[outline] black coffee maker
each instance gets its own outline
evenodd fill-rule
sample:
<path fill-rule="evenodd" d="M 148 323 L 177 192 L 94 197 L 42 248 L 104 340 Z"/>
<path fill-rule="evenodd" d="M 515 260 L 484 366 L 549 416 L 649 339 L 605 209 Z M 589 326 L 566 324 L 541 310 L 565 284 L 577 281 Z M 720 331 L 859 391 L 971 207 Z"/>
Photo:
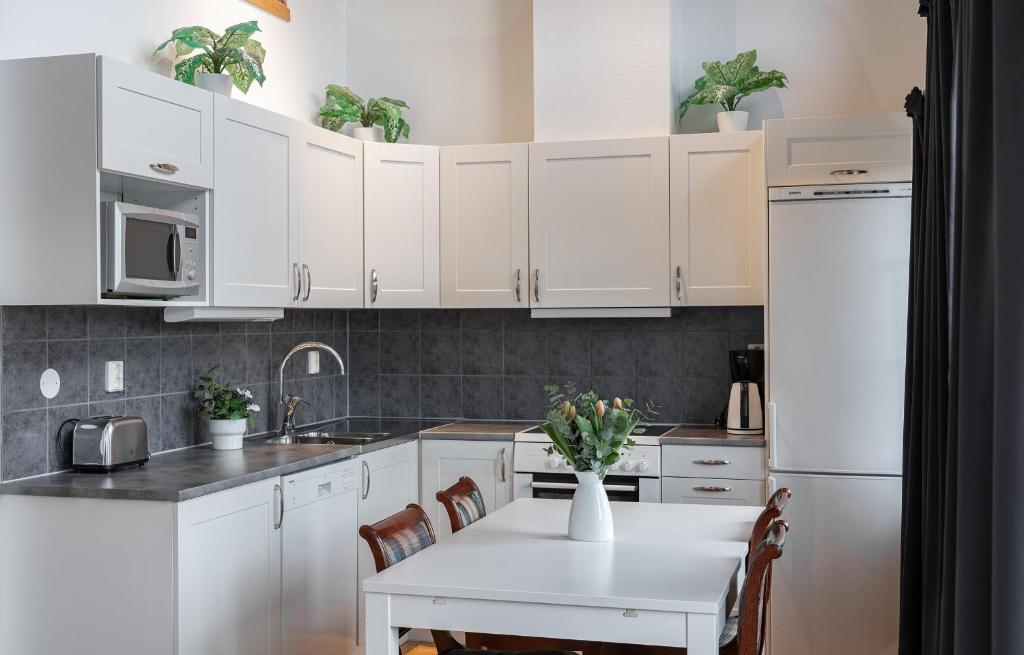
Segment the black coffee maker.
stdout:
<path fill-rule="evenodd" d="M 763 345 L 757 344 L 745 349 L 730 350 L 729 354 L 730 374 L 730 393 L 725 405 L 716 423 L 718 427 L 727 427 L 738 428 L 738 432 L 745 432 L 738 426 L 730 426 L 729 415 L 730 401 L 735 405 L 736 385 L 741 385 L 743 392 L 747 398 L 756 398 L 757 408 L 755 412 L 751 412 L 749 407 L 742 413 L 743 417 L 755 414 L 763 418 L 764 412 L 763 392 L 764 388 L 765 356 Z"/>

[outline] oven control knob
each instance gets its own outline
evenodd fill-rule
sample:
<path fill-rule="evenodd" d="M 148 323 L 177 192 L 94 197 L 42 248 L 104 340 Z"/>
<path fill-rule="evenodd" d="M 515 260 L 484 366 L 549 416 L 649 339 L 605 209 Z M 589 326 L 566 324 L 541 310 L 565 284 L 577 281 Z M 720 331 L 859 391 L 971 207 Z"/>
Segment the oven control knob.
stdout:
<path fill-rule="evenodd" d="M 640 461 L 637 465 L 637 471 L 642 473 L 647 472 L 650 468 L 649 462 L 644 461 Z"/>
<path fill-rule="evenodd" d="M 550 468 L 555 469 L 559 468 L 560 462 L 560 461 L 558 457 L 551 457 L 549 460 L 549 464 Z"/>
<path fill-rule="evenodd" d="M 635 465 L 633 461 L 629 460 L 625 460 L 622 464 L 622 469 L 625 471 L 633 471 Z"/>

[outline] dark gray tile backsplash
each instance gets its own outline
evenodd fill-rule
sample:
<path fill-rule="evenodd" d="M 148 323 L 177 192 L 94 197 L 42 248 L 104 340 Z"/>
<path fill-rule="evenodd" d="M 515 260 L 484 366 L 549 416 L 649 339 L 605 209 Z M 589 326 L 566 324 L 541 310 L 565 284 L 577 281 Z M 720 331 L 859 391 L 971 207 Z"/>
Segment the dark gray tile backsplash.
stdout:
<path fill-rule="evenodd" d="M 574 381 L 579 388 L 593 388 L 604 396 L 628 396 L 659 405 L 658 420 L 712 423 L 725 403 L 728 390 L 728 349 L 763 342 L 762 307 L 688 308 L 668 319 L 531 319 L 528 310 L 286 310 L 285 319 L 272 323 L 164 324 L 161 311 L 144 307 L 0 307 L 0 435 L 0 477 L 5 480 L 64 469 L 54 435 L 65 418 L 110 413 L 140 415 L 148 422 L 152 452 L 184 447 L 203 441 L 190 390 L 197 375 L 220 363 L 231 380 L 251 389 L 264 411 L 257 417 L 257 431 L 275 428 L 277 364 L 288 349 L 299 341 L 314 339 L 330 344 L 343 356 L 348 375 L 340 376 L 334 359 L 322 353 L 320 375 L 306 375 L 306 358 L 296 356 L 285 372 L 287 392 L 297 393 L 315 405 L 301 408 L 300 423 L 346 416 L 502 419 L 539 419 L 546 405 L 543 385 Z M 103 386 L 104 363 L 111 358 L 125 361 L 125 391 L 108 395 Z M 49 366 L 61 374 L 61 393 L 49 402 L 39 393 L 39 375 Z"/>

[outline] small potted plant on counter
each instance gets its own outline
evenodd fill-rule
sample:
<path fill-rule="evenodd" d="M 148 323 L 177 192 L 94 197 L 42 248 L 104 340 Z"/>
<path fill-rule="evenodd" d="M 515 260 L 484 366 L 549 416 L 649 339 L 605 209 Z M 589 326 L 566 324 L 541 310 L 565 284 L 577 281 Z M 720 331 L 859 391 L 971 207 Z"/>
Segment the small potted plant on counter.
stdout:
<path fill-rule="evenodd" d="M 717 114 L 719 132 L 733 132 L 746 130 L 749 119 L 749 112 L 737 110 L 737 106 L 742 99 L 752 94 L 774 88 L 786 88 L 787 76 L 778 70 L 762 71 L 756 66 L 757 50 L 751 50 L 739 54 L 730 62 L 710 61 L 702 63 L 705 74 L 694 82 L 695 91 L 681 103 L 679 117 L 681 121 L 691 105 L 720 105 L 726 110 Z"/>
<path fill-rule="evenodd" d="M 319 111 L 323 128 L 338 132 L 346 123 L 356 123 L 360 125 L 353 129 L 352 136 L 363 141 L 378 141 L 384 140 L 391 144 L 397 142 L 400 136 L 408 139 L 410 132 L 410 127 L 403 116 L 403 110 L 408 108 L 406 101 L 385 97 L 371 98 L 367 101 L 347 87 L 331 84 L 326 87 L 326 102 Z"/>
<path fill-rule="evenodd" d="M 254 424 L 254 414 L 260 411 L 260 407 L 252 402 L 253 395 L 249 390 L 236 387 L 233 383 L 223 383 L 219 381 L 221 371 L 220 366 L 215 366 L 206 374 L 200 377 L 196 387 L 195 396 L 198 402 L 198 415 L 203 421 L 206 433 L 210 437 L 214 450 L 229 450 L 242 448 L 245 431 Z"/>
<path fill-rule="evenodd" d="M 602 400 L 592 391 L 577 395 L 572 385 L 566 385 L 563 391 L 556 385 L 545 386 L 549 401 L 547 420 L 540 426 L 553 442 L 548 454 L 560 453 L 574 470 L 579 483 L 574 495 L 569 516 L 568 535 L 570 539 L 582 541 L 611 541 L 615 535 L 609 501 L 602 482 L 610 466 L 619 461 L 622 452 L 636 445 L 630 435 L 642 432 L 638 427 L 642 417 L 630 399 Z"/>
<path fill-rule="evenodd" d="M 158 47 L 154 53 L 154 58 L 158 57 L 170 43 L 174 43 L 175 79 L 224 95 L 230 96 L 232 85 L 237 86 L 243 93 L 247 93 L 253 81 L 262 86 L 266 79 L 263 68 L 266 52 L 260 42 L 250 37 L 259 30 L 257 21 L 248 21 L 227 28 L 222 36 L 203 26 L 192 26 L 175 29 L 170 38 Z M 183 59 L 195 50 L 202 50 L 202 52 Z"/>

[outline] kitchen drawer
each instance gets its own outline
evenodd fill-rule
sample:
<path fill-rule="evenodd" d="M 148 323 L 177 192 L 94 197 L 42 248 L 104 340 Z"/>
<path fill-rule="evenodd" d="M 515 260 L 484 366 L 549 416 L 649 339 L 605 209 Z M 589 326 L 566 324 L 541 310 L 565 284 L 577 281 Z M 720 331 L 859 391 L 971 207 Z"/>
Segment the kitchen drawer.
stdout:
<path fill-rule="evenodd" d="M 764 480 L 765 474 L 764 449 L 759 447 L 737 446 L 711 446 L 667 445 L 662 447 L 662 475 L 680 477 L 708 477 L 747 480 Z"/>
<path fill-rule="evenodd" d="M 99 145 L 99 169 L 195 187 L 213 188 L 213 93 L 104 57 L 99 57 L 100 132 Z"/>
<path fill-rule="evenodd" d="M 714 504 L 760 506 L 766 502 L 764 495 L 765 484 L 763 480 L 738 480 L 715 478 L 686 478 L 662 477 L 662 503 Z"/>

